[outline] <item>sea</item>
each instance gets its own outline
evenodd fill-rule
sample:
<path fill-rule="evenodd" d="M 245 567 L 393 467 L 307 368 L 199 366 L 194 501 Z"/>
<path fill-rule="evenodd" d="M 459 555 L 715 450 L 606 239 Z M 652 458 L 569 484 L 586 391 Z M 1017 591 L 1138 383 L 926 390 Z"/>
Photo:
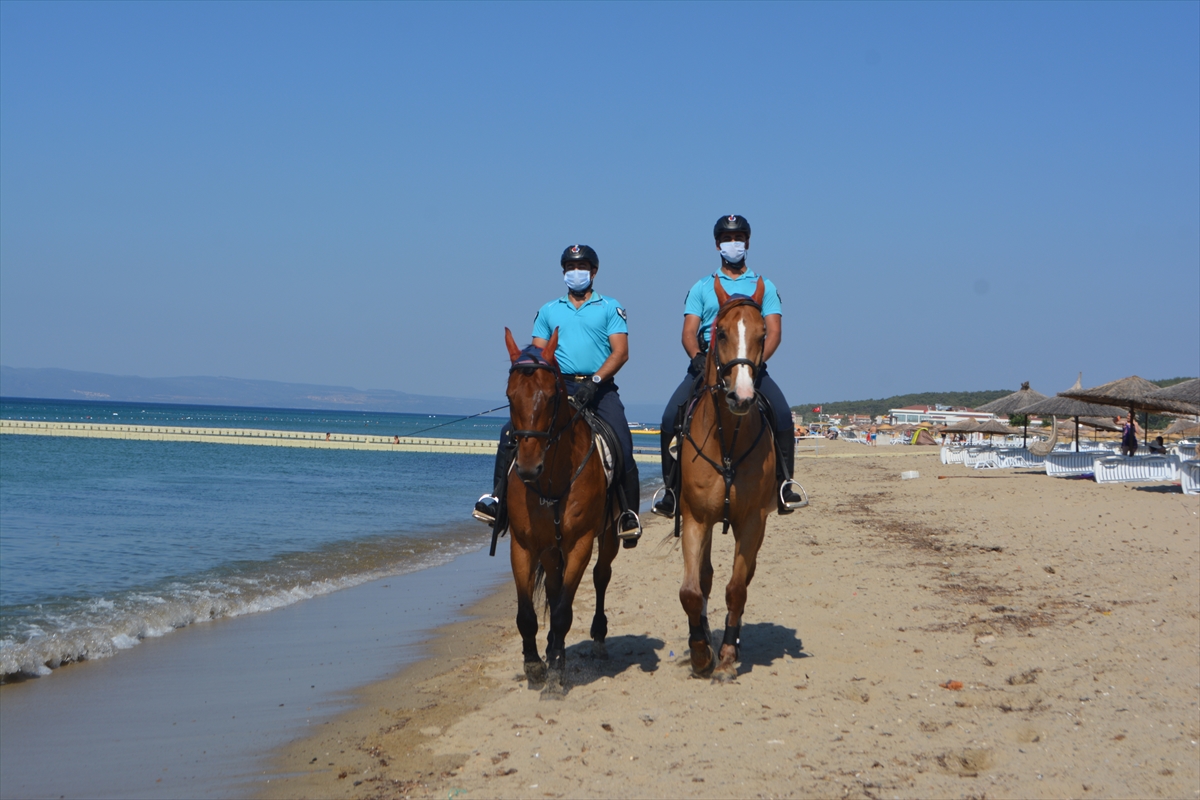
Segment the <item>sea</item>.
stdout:
<path fill-rule="evenodd" d="M 66 663 L 112 658 L 146 640 L 195 624 L 282 608 L 383 577 L 407 574 L 444 564 L 481 546 L 487 529 L 469 517 L 472 503 L 492 485 L 492 459 L 475 455 L 372 452 L 197 443 L 6 435 L 0 437 L 0 672 L 6 681 L 47 675 Z M 38 401 L 0 398 L 0 418 L 289 430 L 407 436 L 438 426 L 431 436 L 497 440 L 504 416 L 467 418 L 433 415 L 70 401 Z"/>

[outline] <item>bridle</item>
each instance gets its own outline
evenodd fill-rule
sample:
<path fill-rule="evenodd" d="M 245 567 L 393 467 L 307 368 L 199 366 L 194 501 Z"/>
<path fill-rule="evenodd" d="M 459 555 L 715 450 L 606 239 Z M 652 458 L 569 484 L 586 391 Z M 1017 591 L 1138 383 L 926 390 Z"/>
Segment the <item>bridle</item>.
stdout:
<path fill-rule="evenodd" d="M 515 371 L 529 372 L 540 369 L 550 371 L 555 379 L 555 389 L 549 427 L 544 431 L 513 429 L 509 432 L 515 438 L 534 438 L 547 440 L 543 452 L 560 437 L 565 430 L 570 426 L 570 422 L 556 433 L 552 432 L 558 416 L 562 395 L 566 393 L 565 383 L 557 365 L 545 360 L 534 347 L 527 347 L 513 363 L 509 371 L 510 377 Z"/>
<path fill-rule="evenodd" d="M 726 304 L 722 306 L 712 324 L 710 332 L 710 346 L 717 369 L 717 382 L 728 391 L 724 384 L 728 375 L 736 366 L 743 365 L 750 369 L 752 380 L 756 380 L 762 368 L 763 361 L 755 361 L 745 358 L 735 358 L 726 362 L 722 362 L 716 340 L 720 320 L 726 313 L 736 307 L 747 306 L 751 307 L 761 314 L 762 307 L 751 298 L 743 295 L 733 295 Z M 714 393 L 718 386 L 714 385 L 711 389 Z"/>

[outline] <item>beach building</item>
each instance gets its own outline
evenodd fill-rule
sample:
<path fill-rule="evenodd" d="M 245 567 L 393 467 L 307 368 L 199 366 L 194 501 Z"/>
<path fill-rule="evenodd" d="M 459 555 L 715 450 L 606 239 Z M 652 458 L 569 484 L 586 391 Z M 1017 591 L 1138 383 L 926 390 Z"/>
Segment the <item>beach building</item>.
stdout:
<path fill-rule="evenodd" d="M 950 425 L 965 421 L 982 422 L 987 420 L 996 419 L 993 413 L 979 412 L 965 408 L 956 408 L 940 405 L 931 406 L 923 405 L 914 405 L 900 408 L 890 409 L 888 413 L 888 420 L 892 425 L 899 424 L 927 423 L 939 425 Z"/>

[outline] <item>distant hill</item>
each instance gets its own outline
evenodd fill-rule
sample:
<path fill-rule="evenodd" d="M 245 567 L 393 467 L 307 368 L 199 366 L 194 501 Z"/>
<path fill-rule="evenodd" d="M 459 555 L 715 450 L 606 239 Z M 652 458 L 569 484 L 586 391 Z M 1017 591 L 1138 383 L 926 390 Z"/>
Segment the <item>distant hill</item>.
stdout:
<path fill-rule="evenodd" d="M 793 406 L 792 410 L 805 414 L 805 419 L 814 418 L 813 408 L 820 406 L 823 414 L 864 414 L 872 417 L 886 414 L 889 409 L 913 405 L 943 405 L 973 408 L 1012 393 L 1015 390 L 1001 390 L 946 392 L 929 392 L 900 395 L 878 399 L 818 402 Z"/>
<path fill-rule="evenodd" d="M 217 377 L 144 378 L 56 369 L 37 369 L 0 366 L 0 397 L 59 399 L 304 409 L 342 409 L 366 411 L 431 414 L 472 414 L 504 403 L 503 398 L 471 399 L 420 395 L 388 390 L 361 390 L 350 387 L 302 384 Z"/>
<path fill-rule="evenodd" d="M 817 402 L 792 406 L 792 410 L 804 414 L 806 420 L 814 419 L 813 408 L 820 406 L 823 414 L 864 414 L 873 417 L 886 414 L 889 409 L 915 405 L 944 405 L 958 407 L 974 408 L 1010 394 L 1016 389 L 966 392 L 930 392 L 900 395 L 879 399 Z M 1191 379 L 1186 376 L 1150 381 L 1163 388 Z"/>

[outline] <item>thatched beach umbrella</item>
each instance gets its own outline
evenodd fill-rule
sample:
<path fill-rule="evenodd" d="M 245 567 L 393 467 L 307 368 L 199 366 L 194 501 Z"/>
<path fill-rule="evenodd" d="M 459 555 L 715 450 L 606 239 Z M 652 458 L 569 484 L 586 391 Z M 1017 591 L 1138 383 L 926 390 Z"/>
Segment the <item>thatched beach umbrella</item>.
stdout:
<path fill-rule="evenodd" d="M 1059 393 L 1059 396 L 1128 409 L 1131 421 L 1136 411 L 1151 412 L 1165 412 L 1177 414 L 1196 414 L 1196 408 L 1188 403 L 1176 400 L 1162 399 L 1151 397 L 1152 393 L 1159 391 L 1159 386 L 1137 376 L 1131 376 L 1088 389 L 1073 389 Z M 1144 420 L 1144 445 L 1147 439 L 1146 429 L 1149 425 Z"/>
<path fill-rule="evenodd" d="M 1010 427 L 1002 423 L 998 420 L 988 420 L 979 424 L 974 428 L 974 432 L 985 434 L 990 436 L 998 434 L 1007 436 L 1018 432 L 1018 430 Z"/>
<path fill-rule="evenodd" d="M 1200 435 L 1200 419 L 1194 418 L 1181 418 L 1174 421 L 1163 433 L 1164 436 L 1172 436 L 1177 435 L 1185 437 L 1197 436 Z"/>
<path fill-rule="evenodd" d="M 1114 416 L 1115 407 L 1073 399 L 1061 393 L 1057 396 L 1042 400 L 1021 409 L 1021 413 L 1043 416 L 1048 415 L 1056 417 L 1074 417 L 1074 433 L 1075 451 L 1079 452 L 1079 427 L 1081 417 L 1101 418 Z M 1081 372 L 1080 377 L 1068 392 L 1081 390 Z"/>
<path fill-rule="evenodd" d="M 1150 393 L 1149 397 L 1154 400 L 1159 401 L 1182 402 L 1195 407 L 1191 413 L 1200 415 L 1200 378 L 1196 378 L 1165 388 L 1159 389 Z"/>
<path fill-rule="evenodd" d="M 1030 404 L 1047 399 L 1046 396 L 1030 388 L 1030 383 L 1027 381 L 1022 383 L 1020 389 L 1016 392 L 983 405 L 975 410 L 983 412 L 1006 416 L 1018 413 L 1025 413 L 1021 410 Z M 1025 446 L 1027 438 L 1028 426 L 1027 421 L 1024 426 L 1023 445 Z"/>

